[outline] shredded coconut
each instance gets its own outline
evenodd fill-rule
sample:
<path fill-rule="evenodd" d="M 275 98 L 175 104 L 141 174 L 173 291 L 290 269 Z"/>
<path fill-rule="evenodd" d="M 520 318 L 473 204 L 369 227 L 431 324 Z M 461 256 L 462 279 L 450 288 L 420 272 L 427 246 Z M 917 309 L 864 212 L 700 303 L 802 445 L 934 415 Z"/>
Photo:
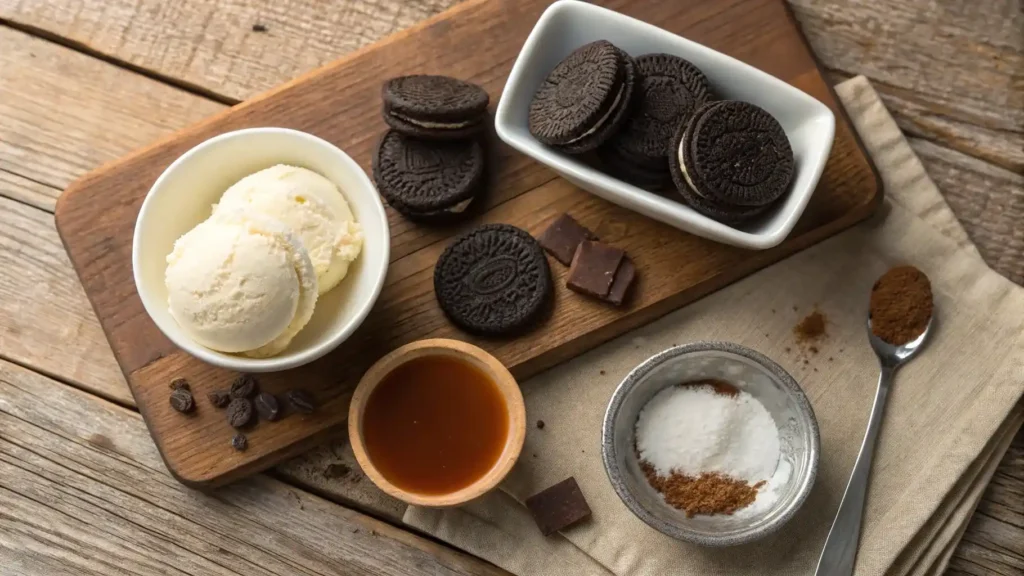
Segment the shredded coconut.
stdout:
<path fill-rule="evenodd" d="M 695 477 L 703 473 L 717 473 L 753 484 L 771 479 L 779 463 L 780 447 L 778 431 L 774 420 L 761 403 L 748 393 L 741 391 L 733 395 L 723 394 L 706 385 L 670 386 L 655 395 L 641 411 L 636 427 L 636 444 L 640 458 L 653 466 L 659 475 L 668 476 L 673 472 Z"/>

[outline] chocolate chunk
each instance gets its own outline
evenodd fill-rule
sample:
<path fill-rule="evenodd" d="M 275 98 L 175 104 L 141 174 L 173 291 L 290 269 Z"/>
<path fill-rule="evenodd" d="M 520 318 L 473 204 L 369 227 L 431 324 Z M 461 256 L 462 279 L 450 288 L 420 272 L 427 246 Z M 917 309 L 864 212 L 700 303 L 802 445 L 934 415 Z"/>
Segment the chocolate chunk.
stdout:
<path fill-rule="evenodd" d="M 257 392 L 257 383 L 255 377 L 249 374 L 242 374 L 231 384 L 230 395 L 233 398 L 250 398 Z"/>
<path fill-rule="evenodd" d="M 246 426 L 252 420 L 253 412 L 252 402 L 245 398 L 236 398 L 230 402 L 227 408 L 227 416 L 229 424 L 235 428 L 240 428 Z"/>
<path fill-rule="evenodd" d="M 591 515 L 591 510 L 574 478 L 570 477 L 526 499 L 526 505 L 542 533 L 546 536 L 565 529 Z"/>
<path fill-rule="evenodd" d="M 274 421 L 278 419 L 280 415 L 280 407 L 277 398 L 273 395 L 266 392 L 261 392 L 256 397 L 253 403 L 260 418 L 269 421 Z"/>
<path fill-rule="evenodd" d="M 597 236 L 580 224 L 568 214 L 564 214 L 559 217 L 543 232 L 538 241 L 543 249 L 564 265 L 569 266 L 580 243 L 586 240 L 598 240 Z"/>
<path fill-rule="evenodd" d="M 603 299 L 608 296 L 615 275 L 624 256 L 624 252 L 617 248 L 594 241 L 582 241 L 577 249 L 570 266 L 567 283 L 568 287 L 577 292 Z"/>
<path fill-rule="evenodd" d="M 178 388 L 173 391 L 170 396 L 170 404 L 173 409 L 181 413 L 188 413 L 194 410 L 195 406 L 193 397 L 190 391 L 184 388 Z"/>
<path fill-rule="evenodd" d="M 231 399 L 229 392 L 222 390 L 215 390 L 207 394 L 207 398 L 212 405 L 218 408 L 223 408 L 227 406 Z"/>
<path fill-rule="evenodd" d="M 628 256 L 623 258 L 615 275 L 608 295 L 606 301 L 617 306 L 622 305 L 634 281 L 636 271 L 635 266 Z"/>
<path fill-rule="evenodd" d="M 183 389 L 187 391 L 191 391 L 188 381 L 184 378 L 177 378 L 172 380 L 170 384 L 170 388 L 173 392 L 173 390 Z"/>
<path fill-rule="evenodd" d="M 245 451 L 248 447 L 248 442 L 247 437 L 243 434 L 239 433 L 234 436 L 231 441 L 231 444 L 234 449 L 238 451 Z"/>
<path fill-rule="evenodd" d="M 315 405 L 313 397 L 306 391 L 299 389 L 287 391 L 286 396 L 289 403 L 294 410 L 303 414 L 311 414 L 315 409 Z"/>

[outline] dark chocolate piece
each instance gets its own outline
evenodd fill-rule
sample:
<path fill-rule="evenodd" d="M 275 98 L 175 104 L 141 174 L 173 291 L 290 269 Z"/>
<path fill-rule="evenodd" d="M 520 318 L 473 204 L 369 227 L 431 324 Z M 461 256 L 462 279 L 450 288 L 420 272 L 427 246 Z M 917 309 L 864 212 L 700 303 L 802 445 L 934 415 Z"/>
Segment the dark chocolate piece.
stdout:
<path fill-rule="evenodd" d="M 280 406 L 276 397 L 272 394 L 265 392 L 261 392 L 256 397 L 253 403 L 258 414 L 261 419 L 269 421 L 274 421 L 278 419 L 280 415 Z"/>
<path fill-rule="evenodd" d="M 299 389 L 287 391 L 286 396 L 289 403 L 294 410 L 303 414 L 311 414 L 315 409 L 315 405 L 313 397 L 306 391 Z"/>
<path fill-rule="evenodd" d="M 238 433 L 232 438 L 231 443 L 232 447 L 237 451 L 245 451 L 248 447 L 248 442 L 247 438 L 244 434 Z"/>
<path fill-rule="evenodd" d="M 257 385 L 255 377 L 249 374 L 242 374 L 231 384 L 230 395 L 233 398 L 251 398 L 257 391 Z"/>
<path fill-rule="evenodd" d="M 616 273 L 625 253 L 620 249 L 594 241 L 583 241 L 578 247 L 570 266 L 567 282 L 568 287 L 577 292 L 603 299 L 607 297 Z"/>
<path fill-rule="evenodd" d="M 580 243 L 586 240 L 598 240 L 597 236 L 589 230 L 581 225 L 567 213 L 558 217 L 537 239 L 543 249 L 564 265 L 569 266 Z"/>
<path fill-rule="evenodd" d="M 170 396 L 170 404 L 173 409 L 181 413 L 188 413 L 195 409 L 193 396 L 189 390 L 184 388 L 178 388 L 173 391 Z"/>
<path fill-rule="evenodd" d="M 235 428 L 240 428 L 246 426 L 252 420 L 253 412 L 252 402 L 245 398 L 236 398 L 230 402 L 227 408 L 227 416 L 229 424 Z"/>
<path fill-rule="evenodd" d="M 590 516 L 591 510 L 574 478 L 570 477 L 526 499 L 526 505 L 542 533 L 546 536 L 565 529 Z"/>
<path fill-rule="evenodd" d="M 170 384 L 170 388 L 172 391 L 180 389 L 183 389 L 187 391 L 191 391 L 190 386 L 188 382 L 185 378 L 177 378 L 172 380 Z"/>
<path fill-rule="evenodd" d="M 619 306 L 623 303 L 634 281 L 636 271 L 635 266 L 629 257 L 625 256 L 620 264 L 619 268 L 616 272 L 608 295 L 606 301 L 614 305 Z"/>
<path fill-rule="evenodd" d="M 216 390 L 208 393 L 207 398 L 212 405 L 218 408 L 223 408 L 227 406 L 231 400 L 229 392 L 222 390 Z"/>

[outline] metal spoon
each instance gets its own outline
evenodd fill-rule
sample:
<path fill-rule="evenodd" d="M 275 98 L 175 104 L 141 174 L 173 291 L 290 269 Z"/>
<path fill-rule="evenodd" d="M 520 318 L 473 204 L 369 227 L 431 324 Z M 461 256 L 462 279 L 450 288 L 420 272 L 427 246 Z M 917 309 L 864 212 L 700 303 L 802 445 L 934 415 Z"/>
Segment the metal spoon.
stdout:
<path fill-rule="evenodd" d="M 877 337 L 871 329 L 870 317 L 867 324 L 870 343 L 879 360 L 881 369 L 878 386 L 864 439 L 836 517 L 829 533 L 814 576 L 848 576 L 853 574 L 856 555 L 860 534 L 864 504 L 875 447 L 894 373 L 901 366 L 912 358 L 923 346 L 933 324 L 934 314 L 922 334 L 912 341 L 901 346 L 894 346 Z"/>

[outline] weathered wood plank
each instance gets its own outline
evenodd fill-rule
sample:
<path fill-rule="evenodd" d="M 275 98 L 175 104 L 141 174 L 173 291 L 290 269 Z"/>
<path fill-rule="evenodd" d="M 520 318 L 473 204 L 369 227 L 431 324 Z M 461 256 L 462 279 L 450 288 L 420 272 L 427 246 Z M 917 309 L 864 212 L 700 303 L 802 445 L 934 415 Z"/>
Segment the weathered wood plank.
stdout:
<path fill-rule="evenodd" d="M 912 126 L 921 136 L 1008 169 L 1024 168 L 1024 153 L 1019 144 L 1024 136 L 1024 16 L 1019 0 L 966 0 L 935 2 L 928 0 L 862 0 L 838 2 L 827 0 L 789 0 L 806 35 L 825 66 L 851 75 L 864 74 L 871 79 L 905 131 Z"/>
<path fill-rule="evenodd" d="M 860 0 L 838 3 L 827 0 L 789 0 L 823 65 L 846 76 L 865 74 L 871 79 L 906 133 L 961 153 L 947 157 L 979 160 L 1014 173 L 1024 172 L 1024 34 L 1024 13 L 1018 0 L 949 1 L 936 4 L 928 0 Z M 364 0 L 335 4 L 302 0 L 245 2 L 200 0 L 170 3 L 153 0 L 59 0 L 44 2 L 0 0 L 0 19 L 64 37 L 109 56 L 230 99 L 242 99 L 287 80 L 457 3 L 453 0 Z M 944 161 L 936 165 L 925 157 L 926 168 L 937 173 L 936 180 L 945 195 L 958 194 L 957 212 L 970 232 L 998 218 L 1003 188 L 964 191 L 958 171 L 975 172 L 976 168 Z M 997 270 L 1013 278 L 1024 265 L 1024 249 L 1009 248 L 982 232 L 975 234 L 981 250 Z M 254 32 L 255 23 L 267 27 L 266 32 Z"/>
<path fill-rule="evenodd" d="M 976 230 L 993 221 L 986 209 L 990 203 L 997 203 L 996 213 L 1021 204 L 1000 205 L 994 195 L 1005 189 L 1021 191 L 1019 157 L 1022 147 L 1017 144 L 1023 122 L 1018 118 L 1007 123 L 998 119 L 1005 110 L 998 100 L 999 81 L 964 90 L 945 89 L 944 77 L 969 76 L 975 63 L 974 56 L 996 46 L 995 72 L 1008 71 L 1010 112 L 1023 110 L 1020 74 L 1024 68 L 1019 64 L 1021 36 L 1014 36 L 1021 28 L 1019 7 L 1013 8 L 1014 1 L 945 2 L 936 13 L 933 5 L 922 7 L 911 1 L 891 16 L 888 2 L 883 5 L 860 1 L 837 4 L 798 0 L 793 2 L 799 18 L 825 64 L 847 74 L 863 72 L 871 77 L 904 130 L 917 138 L 913 142 L 916 150 L 990 260 L 996 253 L 994 266 L 1005 273 L 1014 265 L 1014 253 L 1010 247 L 1002 253 L 997 251 L 1007 240 L 1000 235 L 1006 226 L 992 226 L 980 233 Z M 18 19 L 17 14 L 33 10 L 50 10 L 38 18 L 38 25 L 62 24 L 72 38 L 75 24 L 87 23 L 96 38 L 109 38 L 111 42 L 109 51 L 98 44 L 86 41 L 90 46 L 119 58 L 115 49 L 124 30 L 117 27 L 119 22 L 134 21 L 129 27 L 145 24 L 146 14 L 123 15 L 136 3 L 99 2 L 95 0 L 69 0 L 65 5 L 55 2 L 18 2 L 14 0 L 0 0 L 0 17 Z M 253 72 L 252 66 L 265 62 L 274 62 L 273 71 L 253 73 L 248 81 L 255 92 L 294 75 L 302 68 L 291 68 L 281 62 L 309 62 L 310 68 L 337 55 L 325 52 L 345 43 L 332 35 L 355 30 L 357 35 L 379 28 L 386 20 L 361 21 L 348 27 L 334 26 L 315 35 L 315 41 L 329 46 L 318 46 L 316 55 L 276 59 L 264 52 L 261 58 L 249 58 L 248 68 L 219 59 L 206 59 L 207 63 L 217 61 L 218 65 L 203 70 L 220 70 L 236 80 L 243 77 L 233 72 L 242 69 Z M 18 175 L 26 172 L 16 167 L 13 174 L 0 170 L 0 193 L 39 206 L 52 207 L 52 198 L 57 192 Z M 166 26 L 166 14 L 151 21 L 152 26 L 139 28 L 148 32 L 136 36 L 134 45 L 155 54 L 162 47 L 168 47 L 167 34 L 177 35 L 178 47 L 199 35 L 180 34 L 176 27 Z M 911 51 L 914 58 L 927 58 L 931 48 L 917 45 L 921 42 L 945 42 L 962 47 L 969 46 L 975 37 L 992 46 L 981 45 L 952 55 L 953 61 L 927 62 L 918 70 L 911 70 L 902 51 Z M 65 134 L 66 126 L 61 126 L 54 136 L 76 138 L 76 147 L 59 143 L 50 150 L 61 150 L 68 158 L 57 157 L 56 165 L 85 165 L 75 159 L 89 152 L 90 143 L 78 133 Z M 279 8 L 256 8 L 253 14 L 265 12 L 287 20 L 295 10 L 309 9 L 304 1 L 275 3 Z M 830 38 L 830 24 L 825 18 L 850 13 L 849 10 L 874 11 L 869 20 L 860 20 L 858 16 L 846 16 L 838 38 Z M 268 40 L 286 44 L 278 34 L 305 30 L 300 26 L 276 25 L 268 19 Z M 186 16 L 222 9 L 230 3 L 196 0 L 190 4 L 203 4 L 198 13 L 193 5 Z M 297 463 L 309 469 L 308 475 L 323 474 L 329 464 L 345 462 L 343 456 L 330 456 L 322 466 Z M 1014 445 L 1018 455 L 1005 460 L 999 474 L 1012 462 L 1024 463 L 1024 439 L 1019 435 Z M 323 478 L 320 488 L 345 493 L 349 488 L 339 478 Z M 961 559 L 954 562 L 953 574 L 964 565 L 972 565 L 969 539 L 963 547 Z M 362 18 L 370 19 L 381 12 L 393 15 L 398 8 L 371 9 L 360 12 Z M 1015 528 L 1008 522 L 1006 536 L 1021 539 L 1024 524 L 1018 521 Z M 0 87 L 0 108 L 10 97 L 6 77 Z M 985 500 L 999 499 L 1002 493 L 998 482 L 994 482 Z M 246 50 L 246 42 L 229 43 L 225 52 Z M 70 326 L 83 320 L 73 315 L 61 316 Z M 150 2 L 150 13 L 158 14 L 164 3 Z M 972 99 L 981 98 L 981 106 L 975 99 L 964 105 L 957 99 L 965 94 Z M 303 45 L 300 39 L 287 42 L 289 51 Z M 0 46 L 0 62 L 6 64 L 6 48 Z M 440 2 L 432 2 L 427 12 L 441 9 Z M 1014 500 L 1007 499 L 1003 509 L 1013 510 Z M 0 113 L 0 142 L 6 134 Z M 88 80 L 96 76 L 86 72 L 76 82 Z M 87 319 L 95 328 L 95 320 L 86 306 Z M 251 30 L 251 24 L 242 21 L 239 30 Z M 68 66 L 60 74 L 72 74 L 77 68 Z M 1019 494 L 1011 489 L 1004 492 L 1008 499 Z M 63 91 L 72 94 L 77 91 L 64 83 Z M 879 34 L 893 34 L 895 38 L 877 39 Z M 971 164 L 964 170 L 963 161 L 982 160 Z M 411 3 L 411 10 L 429 3 Z M 114 75 L 121 82 L 131 74 Z M 8 311 L 0 307 L 0 316 L 9 317 Z M 824 13 L 818 25 L 811 20 Z M 329 449 L 343 455 L 343 447 Z M 301 50 L 310 50 L 315 45 L 308 43 Z M 958 202 L 951 195 L 960 194 L 963 198 Z M 411 18 L 395 27 L 411 24 Z M 1009 57 L 1002 53 L 1008 46 L 1010 50 Z M 993 171 L 993 165 L 1007 170 Z M 872 43 L 883 44 L 883 51 Z M 933 32 L 938 21 L 941 29 Z M 869 27 L 861 22 L 875 22 Z M 0 163 L 7 157 L 0 153 Z M 29 65 L 22 70 L 34 71 Z M 1011 217 L 1002 222 L 1014 222 Z M 976 571 L 964 573 L 991 573 Z"/>
<path fill-rule="evenodd" d="M 946 199 L 985 259 L 992 268 L 1019 284 L 1024 284 L 1024 196 L 1024 171 L 1015 173 L 921 138 L 907 138 L 932 177 L 943 191 Z"/>
<path fill-rule="evenodd" d="M 0 197 L 0 357 L 27 366 L 123 404 L 133 403 L 132 396 L 56 233 L 52 215 L 34 207 Z M 0 179 L 0 194 L 7 190 Z"/>
<path fill-rule="evenodd" d="M 351 0 L 344 2 L 322 2 L 307 0 L 283 0 L 231 1 L 187 0 L 169 3 L 162 0 L 65 0 L 42 2 L 0 0 L 0 18 L 43 29 L 124 61 L 234 99 L 245 99 L 369 44 L 389 34 L 408 27 L 455 4 L 458 0 Z M 259 24 L 265 31 L 253 30 Z"/>
<path fill-rule="evenodd" d="M 0 566 L 27 574 L 57 573 L 106 575 L 127 570 L 134 574 L 404 574 L 467 574 L 496 575 L 502 572 L 478 560 L 344 508 L 262 475 L 208 495 L 186 489 L 168 475 L 138 414 L 0 360 Z"/>
<path fill-rule="evenodd" d="M 0 26 L 0 169 L 28 180 L 31 184 L 6 178 L 0 180 L 0 186 L 19 189 L 11 196 L 28 197 L 36 205 L 51 210 L 59 191 L 85 172 L 221 110 L 225 106 L 19 31 Z"/>

